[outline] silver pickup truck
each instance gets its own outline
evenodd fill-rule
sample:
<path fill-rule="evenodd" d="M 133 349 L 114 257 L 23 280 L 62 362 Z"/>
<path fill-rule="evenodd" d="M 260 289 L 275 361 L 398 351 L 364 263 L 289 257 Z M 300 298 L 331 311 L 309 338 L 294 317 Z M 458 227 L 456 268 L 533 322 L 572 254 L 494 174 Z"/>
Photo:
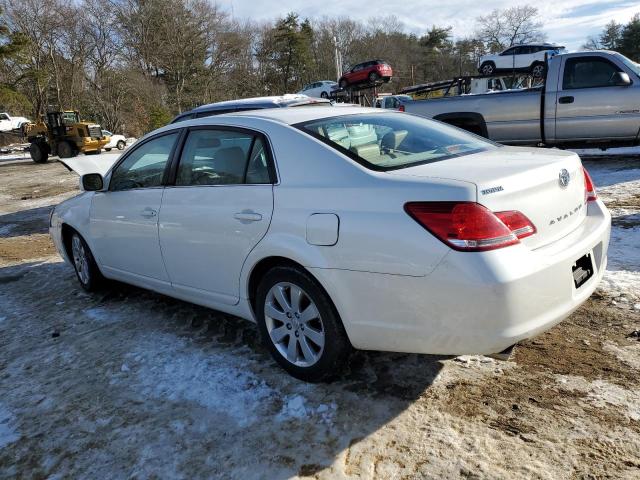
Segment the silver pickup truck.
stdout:
<path fill-rule="evenodd" d="M 516 145 L 540 145 L 566 147 L 590 146 L 603 148 L 636 145 L 640 142 L 640 66 L 619 53 L 607 51 L 592 51 L 557 55 L 548 60 L 547 76 L 543 86 L 535 88 L 403 102 L 404 111 L 439 120 L 465 129 L 501 143 Z"/>

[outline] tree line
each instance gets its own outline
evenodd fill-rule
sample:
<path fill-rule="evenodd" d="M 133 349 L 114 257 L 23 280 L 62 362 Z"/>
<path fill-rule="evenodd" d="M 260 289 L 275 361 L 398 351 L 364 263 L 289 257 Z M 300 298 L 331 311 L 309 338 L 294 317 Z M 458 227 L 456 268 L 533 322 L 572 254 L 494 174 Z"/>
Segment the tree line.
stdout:
<path fill-rule="evenodd" d="M 485 53 L 499 51 L 512 44 L 544 40 L 538 9 L 526 5 L 495 11 L 475 19 L 475 32 L 468 37 L 453 39 L 450 26 L 429 26 L 421 36 L 411 33 L 393 16 L 372 18 L 367 21 L 328 17 L 304 19 L 294 12 L 273 21 L 260 23 L 234 18 L 207 0 L 0 0 L 0 106 L 3 110 L 36 118 L 50 109 L 77 109 L 84 118 L 100 122 L 107 129 L 137 136 L 166 123 L 176 114 L 202 104 L 235 98 L 293 93 L 309 82 L 336 78 L 336 48 L 340 50 L 343 70 L 356 63 L 379 58 L 389 60 L 394 70 L 394 77 L 385 90 L 396 91 L 405 86 L 476 72 L 478 58 Z"/>

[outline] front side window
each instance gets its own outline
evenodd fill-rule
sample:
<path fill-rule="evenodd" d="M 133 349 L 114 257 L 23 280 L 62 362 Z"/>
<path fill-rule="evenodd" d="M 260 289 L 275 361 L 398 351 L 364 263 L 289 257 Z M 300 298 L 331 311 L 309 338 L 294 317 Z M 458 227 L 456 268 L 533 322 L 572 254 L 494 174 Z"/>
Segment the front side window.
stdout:
<path fill-rule="evenodd" d="M 574 89 L 615 86 L 615 74 L 620 70 L 614 65 L 606 59 L 598 57 L 580 57 L 578 58 L 568 58 L 565 64 L 563 79 L 563 89 Z"/>
<path fill-rule="evenodd" d="M 161 187 L 166 165 L 170 157 L 174 145 L 180 132 L 174 132 L 147 141 L 131 152 L 113 171 L 110 183 L 110 191 L 118 191 L 139 188 Z"/>
<path fill-rule="evenodd" d="M 216 185 L 222 185 L 252 183 L 270 183 L 267 156 L 262 140 L 258 135 L 240 131 L 206 129 L 204 130 L 194 130 L 190 132 L 185 143 L 176 179 L 176 185 L 181 186 Z"/>
<path fill-rule="evenodd" d="M 515 48 L 510 48 L 506 50 L 500 55 L 505 56 L 514 55 L 515 53 Z"/>
<path fill-rule="evenodd" d="M 640 76 L 640 64 L 634 62 L 628 58 L 621 54 L 617 53 L 613 54 L 616 55 L 618 59 L 622 61 L 626 67 L 633 71 L 639 78 Z"/>
<path fill-rule="evenodd" d="M 444 160 L 473 153 L 499 148 L 496 144 L 476 136 L 443 124 L 412 115 L 393 113 L 380 113 L 378 114 L 356 114 L 333 117 L 297 124 L 296 127 L 320 140 L 370 169 L 377 170 L 391 170 Z"/>

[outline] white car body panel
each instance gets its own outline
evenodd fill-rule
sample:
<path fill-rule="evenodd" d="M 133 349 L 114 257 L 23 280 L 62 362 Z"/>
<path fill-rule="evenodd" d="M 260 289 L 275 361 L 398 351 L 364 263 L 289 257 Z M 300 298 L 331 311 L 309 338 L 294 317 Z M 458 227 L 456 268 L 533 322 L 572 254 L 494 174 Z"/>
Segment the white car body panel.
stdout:
<path fill-rule="evenodd" d="M 509 147 L 388 172 L 373 172 L 318 140 L 288 125 L 337 114 L 317 107 L 299 109 L 278 109 L 197 119 L 165 127 L 165 131 L 197 125 L 239 126 L 265 133 L 271 146 L 278 176 L 276 184 L 192 187 L 165 187 L 141 190 L 126 202 L 104 199 L 117 192 L 88 192 L 60 204 L 54 211 L 50 230 L 56 245 L 66 259 L 62 236 L 63 223 L 77 230 L 88 242 L 104 275 L 255 321 L 249 287 L 252 270 L 264 259 L 280 256 L 302 265 L 319 281 L 334 303 L 353 346 L 363 349 L 442 354 L 495 353 L 553 326 L 572 312 L 594 291 L 605 270 L 611 218 L 601 201 L 586 202 L 579 158 L 574 153 Z M 520 209 L 533 220 L 539 232 L 516 245 L 488 252 L 458 252 L 434 237 L 402 210 L 407 201 L 477 201 L 494 211 Z M 594 260 L 595 274 L 577 290 L 573 284 L 572 264 L 588 252 Z M 554 225 L 549 223 L 577 201 L 583 208 Z M 558 170 L 568 169 L 573 182 L 563 191 L 558 185 Z M 233 217 L 237 213 L 260 213 L 263 219 L 246 224 Z M 340 114 L 357 113 L 404 114 L 356 107 L 341 110 Z M 135 217 L 147 207 L 158 208 L 156 220 Z M 309 222 L 318 241 L 309 241 Z M 481 192 L 499 186 L 503 189 L 488 193 Z M 329 241 L 337 227 L 335 245 Z"/>
<path fill-rule="evenodd" d="M 26 123 L 30 123 L 29 119 L 20 116 L 16 117 L 11 116 L 7 113 L 0 113 L 0 131 L 9 131 L 16 130 L 20 128 L 22 124 Z"/>

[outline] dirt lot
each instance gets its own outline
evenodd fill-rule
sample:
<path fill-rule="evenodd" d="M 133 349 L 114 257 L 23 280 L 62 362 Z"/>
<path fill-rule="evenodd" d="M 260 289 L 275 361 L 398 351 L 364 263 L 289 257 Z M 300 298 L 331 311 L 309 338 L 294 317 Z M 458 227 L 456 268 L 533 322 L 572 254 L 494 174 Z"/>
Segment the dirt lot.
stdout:
<path fill-rule="evenodd" d="M 57 163 L 38 165 L 26 160 L 0 161 L 0 478 L 352 478 L 416 479 L 465 478 L 640 478 L 640 185 L 640 157 L 603 157 L 585 162 L 614 216 L 609 268 L 601 288 L 582 308 L 554 329 L 519 346 L 512 361 L 501 362 L 480 356 L 454 358 L 359 352 L 353 356 L 349 370 L 333 384 L 309 385 L 294 380 L 279 370 L 259 343 L 253 324 L 119 283 L 98 294 L 86 294 L 78 287 L 72 269 L 57 256 L 46 234 L 49 208 L 76 192 L 77 178 Z"/>

